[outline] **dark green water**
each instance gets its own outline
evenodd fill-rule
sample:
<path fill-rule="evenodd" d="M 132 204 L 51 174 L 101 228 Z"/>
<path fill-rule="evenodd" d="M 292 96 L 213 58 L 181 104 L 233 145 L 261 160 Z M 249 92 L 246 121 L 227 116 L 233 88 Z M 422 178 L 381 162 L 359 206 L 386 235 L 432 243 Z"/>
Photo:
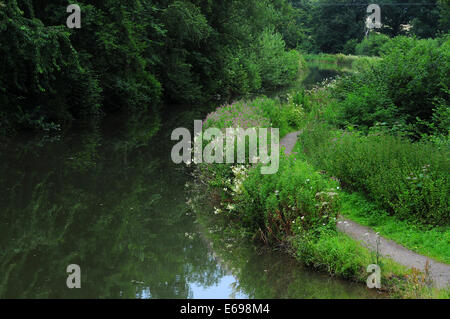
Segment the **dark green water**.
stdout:
<path fill-rule="evenodd" d="M 181 110 L 170 112 L 163 121 L 164 125 L 156 136 L 150 137 L 148 124 L 144 121 L 126 121 L 121 117 L 109 119 L 103 126 L 64 133 L 58 136 L 22 137 L 0 147 L 0 182 L 3 188 L 0 197 L 0 298 L 270 298 L 363 298 L 376 296 L 363 287 L 335 279 L 302 268 L 299 263 L 280 253 L 259 251 L 252 246 L 241 245 L 232 249 L 227 245 L 211 248 L 211 243 L 204 236 L 209 230 L 200 230 L 195 215 L 186 204 L 185 184 L 190 178 L 183 167 L 173 164 L 170 159 L 170 152 L 173 142 L 169 139 L 173 128 L 181 126 L 191 128 L 193 120 L 204 118 L 204 112 Z M 78 264 L 81 268 L 81 289 L 68 289 L 66 267 L 70 264 Z"/>
<path fill-rule="evenodd" d="M 304 89 L 308 90 L 321 83 L 328 78 L 329 80 L 346 73 L 346 69 L 342 69 L 337 67 L 333 65 L 332 68 L 330 65 L 324 64 L 320 66 L 316 64 L 308 65 L 308 71 L 298 79 L 290 86 L 278 89 L 274 91 L 266 92 L 264 94 L 270 98 L 278 98 L 282 101 L 287 101 L 288 95 L 294 91 Z"/>

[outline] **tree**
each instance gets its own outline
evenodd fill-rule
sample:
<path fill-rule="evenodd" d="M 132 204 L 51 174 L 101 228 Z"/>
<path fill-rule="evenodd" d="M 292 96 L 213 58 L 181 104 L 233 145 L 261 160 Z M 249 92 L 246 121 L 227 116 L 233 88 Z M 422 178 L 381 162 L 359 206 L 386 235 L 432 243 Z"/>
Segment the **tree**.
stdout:
<path fill-rule="evenodd" d="M 16 0 L 0 7 L 0 33 L 2 57 L 5 61 L 0 68 L 1 103 L 8 106 L 0 111 L 1 118 L 0 127 L 2 131 L 25 129 L 47 130 L 63 126 L 74 120 L 89 119 L 98 114 L 120 112 L 136 118 L 151 115 L 154 120 L 153 128 L 158 125 L 160 104 L 199 104 L 216 103 L 262 89 L 261 68 L 256 52 L 260 35 L 267 29 L 272 29 L 283 36 L 288 47 L 297 47 L 302 31 L 297 26 L 296 11 L 287 0 L 213 1 L 183 0 L 106 0 L 98 1 L 78 0 L 82 13 L 82 29 L 68 29 L 65 24 L 67 16 L 66 8 L 70 1 L 56 2 L 48 0 Z M 290 79 L 286 76 L 279 85 L 287 84 Z"/>

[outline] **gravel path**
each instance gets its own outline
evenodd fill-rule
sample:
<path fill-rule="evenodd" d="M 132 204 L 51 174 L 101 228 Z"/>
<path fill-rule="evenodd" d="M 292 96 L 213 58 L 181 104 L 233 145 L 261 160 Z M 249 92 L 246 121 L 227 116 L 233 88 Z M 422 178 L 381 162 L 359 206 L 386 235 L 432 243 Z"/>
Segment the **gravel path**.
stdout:
<path fill-rule="evenodd" d="M 285 154 L 290 155 L 297 141 L 298 135 L 299 135 L 303 132 L 301 131 L 296 131 L 298 132 L 293 132 L 286 135 L 280 142 L 280 145 L 285 148 L 284 149 Z"/>
<path fill-rule="evenodd" d="M 351 220 L 340 217 L 337 226 L 340 231 L 361 242 L 366 247 L 376 252 L 377 246 L 377 239 L 379 236 L 379 241 L 378 250 L 381 255 L 392 259 L 398 263 L 409 268 L 415 268 L 424 271 L 427 260 L 429 264 L 429 273 L 436 287 L 443 288 L 450 286 L 450 265 L 441 263 L 422 255 L 416 253 L 392 241 L 378 235 L 374 231 L 368 227 L 363 226 Z M 282 139 L 280 143 L 284 148 L 285 154 L 291 154 L 297 140 L 298 136 L 303 131 L 299 131 L 288 134 Z"/>

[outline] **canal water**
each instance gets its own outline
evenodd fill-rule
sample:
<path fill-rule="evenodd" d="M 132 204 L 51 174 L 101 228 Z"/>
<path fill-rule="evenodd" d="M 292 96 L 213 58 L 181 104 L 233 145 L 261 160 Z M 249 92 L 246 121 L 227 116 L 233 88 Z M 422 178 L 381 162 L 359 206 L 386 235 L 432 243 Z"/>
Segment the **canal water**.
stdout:
<path fill-rule="evenodd" d="M 210 230 L 200 228 L 195 215 L 186 204 L 187 196 L 185 185 L 191 178 L 184 167 L 171 162 L 170 153 L 173 143 L 169 136 L 175 127 L 193 127 L 193 120 L 203 118 L 208 110 L 192 110 L 180 108 L 166 111 L 159 132 L 152 137 L 147 122 L 127 120 L 120 116 L 107 119 L 102 125 L 56 134 L 20 137 L 0 147 L 0 182 L 3 188 L 0 197 L 0 298 L 371 298 L 377 296 L 361 285 L 339 280 L 304 268 L 298 262 L 283 254 L 248 245 L 214 247 L 204 234 Z M 81 267 L 81 289 L 69 289 L 66 284 L 68 274 L 66 270 L 71 263 Z"/>

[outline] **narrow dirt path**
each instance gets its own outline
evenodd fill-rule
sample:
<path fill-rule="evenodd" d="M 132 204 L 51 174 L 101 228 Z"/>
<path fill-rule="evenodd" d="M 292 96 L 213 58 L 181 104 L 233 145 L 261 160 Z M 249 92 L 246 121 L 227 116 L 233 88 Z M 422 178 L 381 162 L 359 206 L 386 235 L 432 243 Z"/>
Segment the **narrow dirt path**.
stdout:
<path fill-rule="evenodd" d="M 303 131 L 296 131 L 298 132 L 293 132 L 286 135 L 280 142 L 280 146 L 284 147 L 284 151 L 286 155 L 292 154 L 291 153 L 297 141 L 298 136 L 301 134 L 302 134 Z"/>
<path fill-rule="evenodd" d="M 398 263 L 409 268 L 415 268 L 424 271 L 427 263 L 429 264 L 429 273 L 436 287 L 443 288 L 450 286 L 450 265 L 438 262 L 428 257 L 416 253 L 394 242 L 376 234 L 373 230 L 368 227 L 363 226 L 351 220 L 340 217 L 337 223 L 338 230 L 361 242 L 364 246 L 373 251 L 376 251 L 378 245 L 378 250 L 381 255 L 392 259 Z M 284 147 L 284 151 L 287 155 L 291 154 L 298 137 L 303 131 L 299 131 L 288 134 L 280 141 L 280 145 Z M 376 243 L 379 237 L 378 244 Z"/>

